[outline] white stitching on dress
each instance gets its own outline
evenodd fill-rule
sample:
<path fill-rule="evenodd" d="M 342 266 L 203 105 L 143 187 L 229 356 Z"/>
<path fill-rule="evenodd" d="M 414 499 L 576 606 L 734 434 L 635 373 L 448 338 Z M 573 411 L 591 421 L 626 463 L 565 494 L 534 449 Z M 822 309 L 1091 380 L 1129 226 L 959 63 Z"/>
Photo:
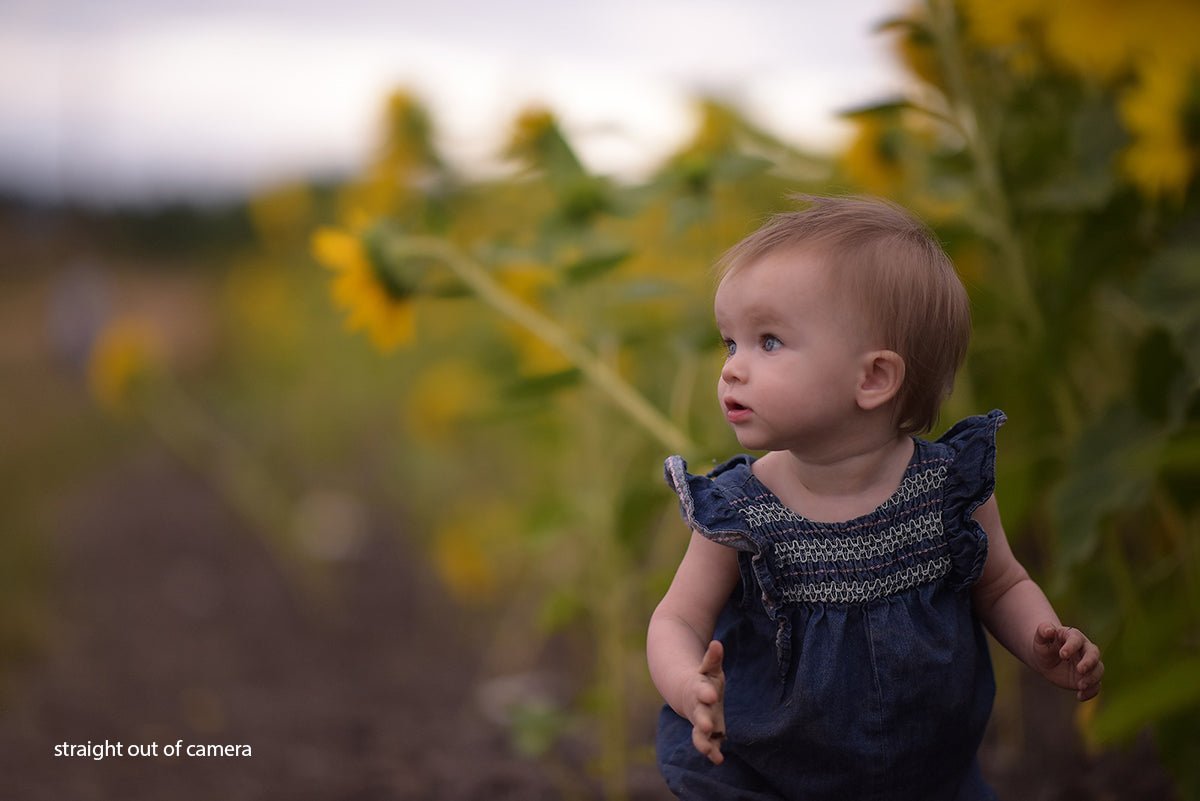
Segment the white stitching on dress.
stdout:
<path fill-rule="evenodd" d="M 920 565 L 916 565 L 886 576 L 866 581 L 848 581 L 793 585 L 782 590 L 780 599 L 785 603 L 803 603 L 826 602 L 846 604 L 861 604 L 937 580 L 950 572 L 951 559 L 945 556 Z"/>
<path fill-rule="evenodd" d="M 936 467 L 905 477 L 896 491 L 890 498 L 878 507 L 879 512 L 904 503 L 941 488 L 948 475 L 947 467 L 944 463 Z M 766 502 L 746 504 L 741 510 L 747 521 L 752 527 L 762 527 L 768 524 L 805 522 L 805 519 L 777 501 L 773 495 L 762 496 Z"/>
<path fill-rule="evenodd" d="M 774 551 L 777 563 L 781 567 L 799 563 L 829 562 L 871 559 L 892 554 L 912 545 L 940 537 L 943 531 L 940 513 L 930 513 L 877 533 L 854 537 L 793 539 L 775 544 Z"/>
<path fill-rule="evenodd" d="M 940 488 L 944 483 L 948 474 L 947 466 L 943 463 L 939 467 L 914 474 L 905 478 L 895 493 L 878 508 L 882 510 L 889 508 Z"/>

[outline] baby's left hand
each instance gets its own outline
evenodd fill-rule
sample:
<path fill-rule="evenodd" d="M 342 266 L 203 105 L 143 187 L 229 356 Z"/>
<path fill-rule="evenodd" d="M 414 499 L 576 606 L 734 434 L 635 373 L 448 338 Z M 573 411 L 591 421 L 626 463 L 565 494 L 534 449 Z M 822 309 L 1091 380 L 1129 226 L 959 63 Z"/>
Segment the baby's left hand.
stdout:
<path fill-rule="evenodd" d="M 1077 629 L 1043 622 L 1035 630 L 1033 655 L 1038 668 L 1047 679 L 1058 686 L 1076 691 L 1077 700 L 1085 701 L 1094 697 L 1100 692 L 1100 684 L 1104 671 L 1099 648 Z"/>

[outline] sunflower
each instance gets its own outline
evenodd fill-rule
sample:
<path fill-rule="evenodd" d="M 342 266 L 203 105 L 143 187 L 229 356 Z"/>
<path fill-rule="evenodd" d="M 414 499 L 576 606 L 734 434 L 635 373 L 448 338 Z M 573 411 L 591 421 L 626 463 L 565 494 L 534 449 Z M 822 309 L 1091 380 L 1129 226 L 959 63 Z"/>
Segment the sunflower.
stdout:
<path fill-rule="evenodd" d="M 1139 65 L 1137 84 L 1125 91 L 1119 101 L 1120 114 L 1133 139 L 1123 155 L 1121 166 L 1128 177 L 1145 193 L 1150 195 L 1183 194 L 1193 169 L 1192 157 L 1185 137 L 1181 116 L 1187 101 L 1190 75 L 1187 65 L 1147 59 Z"/>
<path fill-rule="evenodd" d="M 387 353 L 413 340 L 415 332 L 414 286 L 408 285 L 369 253 L 361 237 L 342 229 L 322 226 L 313 234 L 311 245 L 313 255 L 318 261 L 335 273 L 331 286 L 331 294 L 335 304 L 347 314 L 345 325 L 351 331 L 364 330 L 379 351 Z"/>
<path fill-rule="evenodd" d="M 544 375 L 562 371 L 571 367 L 571 362 L 559 350 L 525 328 L 514 323 L 502 322 L 501 327 L 515 348 L 522 375 Z M 510 292 L 527 305 L 543 313 L 542 294 L 555 283 L 555 274 L 549 268 L 533 263 L 509 265 L 496 278 Z"/>
<path fill-rule="evenodd" d="M 857 185 L 872 193 L 885 196 L 892 194 L 902 185 L 905 175 L 900 144 L 902 132 L 899 124 L 879 113 L 848 114 L 856 128 L 854 138 L 841 156 L 841 166 L 847 176 Z"/>
<path fill-rule="evenodd" d="M 520 528 L 512 506 L 493 500 L 481 499 L 448 513 L 436 529 L 432 544 L 433 567 L 438 577 L 454 598 L 465 604 L 482 604 L 493 600 L 505 581 L 505 576 L 510 570 L 506 553 L 512 553 L 512 537 Z"/>
<path fill-rule="evenodd" d="M 458 430 L 461 423 L 475 414 L 492 394 L 487 377 L 473 363 L 463 360 L 439 360 L 418 374 L 407 392 L 404 420 L 413 437 L 432 444 L 443 443 Z"/>
<path fill-rule="evenodd" d="M 1171 136 L 1160 137 L 1141 136 L 1122 153 L 1120 164 L 1125 175 L 1146 195 L 1153 197 L 1171 196 L 1182 197 L 1194 168 L 1192 155 L 1182 138 Z"/>
<path fill-rule="evenodd" d="M 105 409 L 116 414 L 125 414 L 130 410 L 131 396 L 135 382 L 159 361 L 161 348 L 157 332 L 145 321 L 124 316 L 108 324 L 97 338 L 91 350 L 87 371 L 88 387 L 95 400 Z"/>
<path fill-rule="evenodd" d="M 1032 19 L 1039 15 L 1041 0 L 961 0 L 960 5 L 967 20 L 967 30 L 972 39 L 986 47 L 1001 48 L 1009 47 L 1021 43 L 1025 37 L 1024 29 Z"/>
<path fill-rule="evenodd" d="M 1141 11 L 1138 5 L 1116 0 L 1060 0 L 1060 2 L 1043 6 L 1043 34 L 1047 49 L 1061 63 L 1075 73 L 1106 81 L 1119 77 L 1121 73 L 1148 43 L 1139 41 L 1135 21 Z"/>

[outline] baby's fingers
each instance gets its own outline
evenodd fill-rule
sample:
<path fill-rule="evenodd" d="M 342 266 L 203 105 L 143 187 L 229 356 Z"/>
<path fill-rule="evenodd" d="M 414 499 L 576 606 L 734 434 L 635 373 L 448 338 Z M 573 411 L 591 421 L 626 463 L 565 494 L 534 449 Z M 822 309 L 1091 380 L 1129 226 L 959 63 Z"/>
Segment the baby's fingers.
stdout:
<path fill-rule="evenodd" d="M 1098 681 L 1097 683 L 1083 687 L 1076 692 L 1077 701 L 1084 702 L 1096 697 L 1100 693 L 1101 685 Z"/>
<path fill-rule="evenodd" d="M 1089 647 L 1081 658 L 1075 669 L 1075 673 L 1079 680 L 1077 687 L 1077 700 L 1086 701 L 1098 695 L 1105 669 L 1103 663 L 1099 657 L 1099 649 L 1089 643 Z"/>
<path fill-rule="evenodd" d="M 1096 678 L 1103 674 L 1104 667 L 1100 657 L 1100 653 L 1099 648 L 1089 641 L 1084 647 L 1075 667 L 1076 672 L 1081 676 L 1090 674 L 1097 673 Z"/>
<path fill-rule="evenodd" d="M 711 762 L 715 765 L 723 764 L 724 758 L 720 748 L 720 740 L 715 738 L 706 738 L 693 731 L 693 743 L 697 750 Z"/>
<path fill-rule="evenodd" d="M 722 662 L 723 664 L 724 651 L 722 643 L 716 639 L 710 642 L 699 667 L 699 672 L 704 675 L 713 678 L 717 678 L 722 677 L 723 671 Z"/>
<path fill-rule="evenodd" d="M 692 717 L 693 727 L 693 743 L 697 750 L 715 764 L 721 764 L 724 760 L 719 746 L 724 737 L 723 694 L 725 679 L 723 669 L 724 648 L 719 641 L 714 640 L 709 644 L 699 667 L 699 685 L 695 691 L 695 697 L 698 705 Z"/>
<path fill-rule="evenodd" d="M 1064 660 L 1069 660 L 1081 653 L 1085 646 L 1090 643 L 1079 630 L 1074 628 L 1066 628 L 1061 635 L 1063 643 L 1059 651 L 1060 658 Z"/>
<path fill-rule="evenodd" d="M 697 750 L 715 764 L 720 764 L 724 761 L 720 748 L 721 742 L 724 738 L 723 725 L 718 723 L 717 716 L 707 709 L 697 713 L 694 723 L 692 737 L 694 746 Z"/>
<path fill-rule="evenodd" d="M 1086 676 L 1081 676 L 1078 685 L 1076 696 L 1079 701 L 1086 701 L 1097 696 L 1100 692 L 1103 673 L 1103 665 L 1101 662 L 1096 669 Z"/>
<path fill-rule="evenodd" d="M 712 705 L 720 704 L 723 698 L 724 685 L 723 658 L 723 647 L 719 641 L 714 640 L 710 643 L 699 667 L 700 679 L 696 694 L 697 699 L 701 704 Z"/>
<path fill-rule="evenodd" d="M 696 691 L 696 698 L 699 703 L 707 706 L 711 706 L 716 704 L 722 700 L 720 688 L 711 680 L 705 679 L 700 681 L 699 685 Z"/>
<path fill-rule="evenodd" d="M 1057 642 L 1060 628 L 1051 623 L 1042 623 L 1035 629 L 1035 643 L 1037 646 L 1044 647 L 1052 645 Z"/>

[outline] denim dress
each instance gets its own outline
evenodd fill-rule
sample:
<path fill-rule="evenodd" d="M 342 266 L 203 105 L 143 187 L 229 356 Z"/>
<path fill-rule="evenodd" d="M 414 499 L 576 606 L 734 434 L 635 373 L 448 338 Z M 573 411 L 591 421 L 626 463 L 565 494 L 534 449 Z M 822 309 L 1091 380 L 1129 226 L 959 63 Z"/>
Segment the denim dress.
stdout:
<path fill-rule="evenodd" d="M 753 457 L 736 456 L 704 476 L 691 475 L 678 455 L 666 460 L 666 478 L 679 497 L 683 518 L 699 535 L 737 550 L 741 580 L 718 619 L 714 637 L 725 646 L 725 762 L 716 767 L 693 748 L 690 723 L 665 705 L 660 717 L 656 744 L 659 766 L 671 790 L 681 798 L 711 801 L 738 799 L 972 801 L 996 798 L 980 775 L 976 754 L 990 713 L 995 687 L 985 634 L 971 607 L 970 589 L 981 574 L 987 555 L 987 535 L 971 515 L 993 493 L 996 430 L 1006 419 L 1001 411 L 960 421 L 936 442 L 916 439 L 913 456 L 895 493 L 873 512 L 847 522 L 812 522 L 785 505 L 752 474 Z"/>

